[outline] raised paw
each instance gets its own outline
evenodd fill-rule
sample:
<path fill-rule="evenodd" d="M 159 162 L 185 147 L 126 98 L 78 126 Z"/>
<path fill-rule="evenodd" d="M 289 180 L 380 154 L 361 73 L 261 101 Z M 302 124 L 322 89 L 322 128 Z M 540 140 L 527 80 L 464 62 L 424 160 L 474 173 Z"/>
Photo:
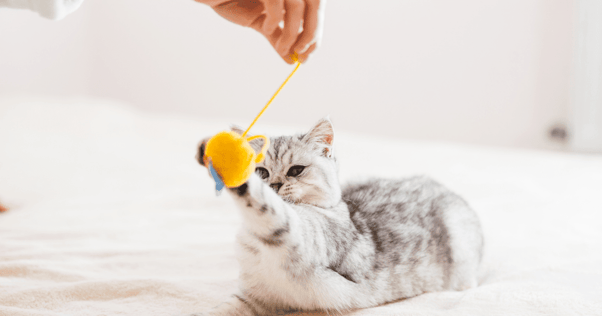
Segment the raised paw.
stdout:
<path fill-rule="evenodd" d="M 199 143 L 197 153 L 195 157 L 197 161 L 198 161 L 200 165 L 205 166 L 205 163 L 203 159 L 205 152 L 206 145 L 210 138 L 205 138 Z"/>
<path fill-rule="evenodd" d="M 248 189 L 248 185 L 247 183 L 243 183 L 241 186 L 237 187 L 230 188 L 231 191 L 236 193 L 239 197 L 241 197 L 247 194 Z"/>

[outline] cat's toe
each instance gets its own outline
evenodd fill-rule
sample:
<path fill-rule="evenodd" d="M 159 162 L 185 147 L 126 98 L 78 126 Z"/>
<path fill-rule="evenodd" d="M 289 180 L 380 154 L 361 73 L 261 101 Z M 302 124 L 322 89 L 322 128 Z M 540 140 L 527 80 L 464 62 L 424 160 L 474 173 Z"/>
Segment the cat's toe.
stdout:
<path fill-rule="evenodd" d="M 205 139 L 204 139 L 199 143 L 197 153 L 195 157 L 197 161 L 198 161 L 200 165 L 205 166 L 204 159 L 206 145 L 209 139 L 207 138 Z"/>

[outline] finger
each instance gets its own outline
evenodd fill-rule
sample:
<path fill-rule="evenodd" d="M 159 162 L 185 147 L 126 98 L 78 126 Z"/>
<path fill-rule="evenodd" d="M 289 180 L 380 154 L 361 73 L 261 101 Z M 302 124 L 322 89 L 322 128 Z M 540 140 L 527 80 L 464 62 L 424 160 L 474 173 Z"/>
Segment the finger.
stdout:
<path fill-rule="evenodd" d="M 291 64 L 291 65 L 295 63 L 296 62 L 291 59 L 290 55 L 285 55 L 287 56 L 281 56 L 281 57 L 286 63 Z"/>
<path fill-rule="evenodd" d="M 269 34 L 264 34 L 264 35 L 266 38 L 275 49 L 275 47 L 278 41 L 282 34 L 282 30 L 279 28 L 277 28 L 273 33 Z"/>
<path fill-rule="evenodd" d="M 305 63 L 309 57 L 310 54 L 316 49 L 318 45 L 317 43 L 314 43 L 309 46 L 309 47 L 304 53 L 298 54 L 299 61 L 302 63 Z"/>
<path fill-rule="evenodd" d="M 264 0 L 265 12 L 266 18 L 264 22 L 263 29 L 263 34 L 271 34 L 278 28 L 278 24 L 283 20 L 284 0 Z"/>
<path fill-rule="evenodd" d="M 319 2 L 312 0 L 307 0 L 305 9 L 303 27 L 303 31 L 296 42 L 293 47 L 293 51 L 300 53 L 305 52 L 314 41 L 318 24 L 318 16 Z"/>
<path fill-rule="evenodd" d="M 273 33 L 265 36 L 268 40 L 277 53 L 276 46 L 282 36 L 282 29 L 278 28 Z M 289 55 L 280 55 L 280 56 L 285 62 L 289 64 L 293 64 L 295 62 L 291 59 L 290 59 Z"/>
<path fill-rule="evenodd" d="M 284 17 L 284 25 L 281 36 L 275 48 L 278 53 L 282 56 L 286 56 L 292 53 L 291 47 L 296 41 L 299 34 L 299 31 L 304 14 L 305 8 L 305 3 L 301 0 L 285 0 L 284 3 L 285 12 Z"/>
<path fill-rule="evenodd" d="M 259 3 L 248 2 L 240 1 L 227 1 L 212 7 L 218 14 L 229 21 L 239 25 L 251 27 L 258 19 L 258 18 L 263 16 L 262 12 L 264 10 L 263 6 Z M 257 30 L 261 32 L 261 30 L 256 28 Z"/>
<path fill-rule="evenodd" d="M 276 46 L 282 34 L 282 29 L 278 28 L 272 33 L 270 34 L 265 34 L 262 32 L 262 28 L 263 22 L 265 18 L 265 15 L 263 15 L 260 17 L 250 25 L 250 27 L 256 30 L 264 36 L 269 42 L 276 52 Z M 287 63 L 292 64 L 292 60 L 287 60 L 286 57 L 281 56 L 281 58 L 287 62 Z"/>

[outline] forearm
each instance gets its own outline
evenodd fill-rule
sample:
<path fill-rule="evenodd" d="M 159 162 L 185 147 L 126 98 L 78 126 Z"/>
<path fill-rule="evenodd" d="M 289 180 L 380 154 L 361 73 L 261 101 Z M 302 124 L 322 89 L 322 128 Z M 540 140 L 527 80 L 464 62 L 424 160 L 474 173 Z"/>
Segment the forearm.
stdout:
<path fill-rule="evenodd" d="M 245 185 L 230 190 L 241 212 L 243 219 L 243 226 L 247 234 L 253 239 L 272 250 L 287 249 L 289 256 L 312 259 L 302 261 L 311 261 L 317 264 L 326 265 L 330 259 L 329 255 L 336 256 L 334 251 L 327 251 L 327 245 L 333 242 L 333 238 L 341 239 L 349 236 L 339 236 L 340 225 L 337 224 L 335 219 L 319 214 L 317 210 L 313 210 L 309 207 L 299 206 L 295 208 L 286 202 L 254 173 Z M 333 230 L 327 232 L 327 227 Z M 339 240 L 339 244 L 344 242 Z"/>
<path fill-rule="evenodd" d="M 281 238 L 296 228 L 298 220 L 298 216 L 287 203 L 254 173 L 245 184 L 237 188 L 229 189 L 239 207 L 243 220 L 243 224 L 248 231 L 264 241 L 264 243 L 279 243 Z"/>

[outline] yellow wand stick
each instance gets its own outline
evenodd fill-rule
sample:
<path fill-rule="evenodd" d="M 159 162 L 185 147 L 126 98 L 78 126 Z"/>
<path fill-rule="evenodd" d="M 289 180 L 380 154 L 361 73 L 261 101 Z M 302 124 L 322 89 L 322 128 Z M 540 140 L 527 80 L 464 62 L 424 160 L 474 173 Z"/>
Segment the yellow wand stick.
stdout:
<path fill-rule="evenodd" d="M 247 129 L 242 135 L 243 139 L 245 137 L 248 132 L 256 122 L 262 115 L 282 89 L 297 70 L 301 64 L 298 59 L 298 55 L 296 53 L 291 56 L 291 57 L 297 64 L 293 71 L 290 74 L 278 89 L 268 102 L 256 117 Z"/>

